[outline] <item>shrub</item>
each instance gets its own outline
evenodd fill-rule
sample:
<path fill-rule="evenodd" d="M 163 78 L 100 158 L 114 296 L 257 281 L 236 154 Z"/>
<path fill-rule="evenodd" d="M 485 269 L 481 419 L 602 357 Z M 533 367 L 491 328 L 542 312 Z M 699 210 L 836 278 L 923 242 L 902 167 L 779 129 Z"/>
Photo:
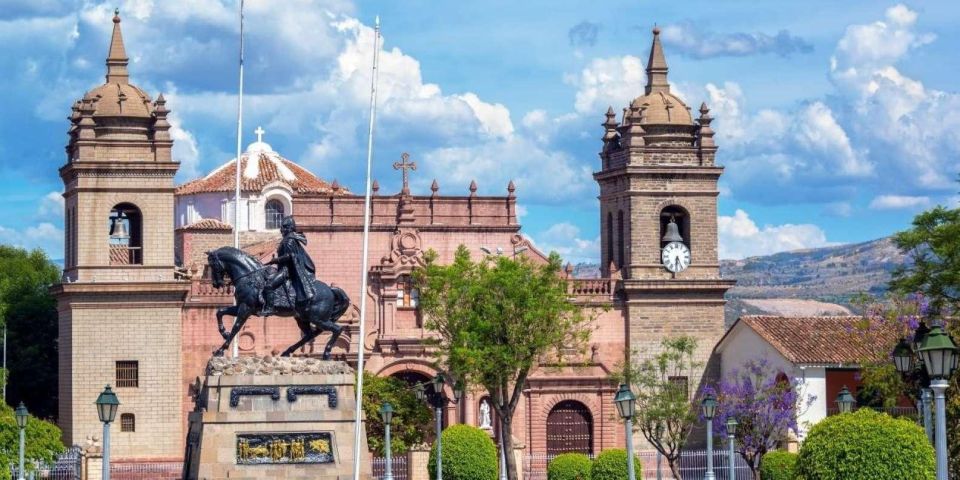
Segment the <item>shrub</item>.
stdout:
<path fill-rule="evenodd" d="M 591 480 L 591 475 L 592 462 L 586 455 L 579 453 L 564 453 L 551 460 L 547 469 L 547 476 L 548 480 Z"/>
<path fill-rule="evenodd" d="M 625 449 L 610 449 L 599 454 L 594 461 L 591 470 L 591 480 L 622 480 L 628 478 L 627 471 L 627 455 Z M 638 457 L 634 456 L 634 462 L 635 472 L 642 472 L 642 465 Z"/>
<path fill-rule="evenodd" d="M 442 462 L 443 478 L 447 480 L 496 480 L 498 475 L 498 457 L 496 447 L 488 434 L 479 428 L 467 425 L 460 424 L 449 427 L 442 432 Z M 429 460 L 428 468 L 431 479 L 436 477 L 436 443 L 434 443 Z"/>
<path fill-rule="evenodd" d="M 878 480 L 931 480 L 935 478 L 935 463 L 934 450 L 928 441 L 922 428 L 906 420 L 895 419 L 868 409 L 862 409 L 852 414 L 842 414 L 826 418 L 814 426 L 802 445 L 796 465 L 797 476 L 806 480 L 837 480 L 855 478 Z"/>
<path fill-rule="evenodd" d="M 760 465 L 760 478 L 763 480 L 795 480 L 795 470 L 798 454 L 786 451 L 777 450 L 769 452 L 763 456 Z"/>

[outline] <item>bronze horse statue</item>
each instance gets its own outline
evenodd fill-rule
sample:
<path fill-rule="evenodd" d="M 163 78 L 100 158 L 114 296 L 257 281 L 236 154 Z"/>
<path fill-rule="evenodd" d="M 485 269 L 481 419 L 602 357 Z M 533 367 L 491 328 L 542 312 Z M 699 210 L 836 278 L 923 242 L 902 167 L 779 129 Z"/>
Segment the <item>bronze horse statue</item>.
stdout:
<path fill-rule="evenodd" d="M 334 344 L 342 332 L 342 326 L 336 323 L 350 305 L 350 300 L 343 290 L 337 287 L 331 287 L 319 280 L 313 280 L 316 293 L 310 300 L 297 305 L 294 291 L 287 285 L 263 292 L 263 298 L 267 305 L 260 304 L 261 292 L 268 279 L 278 270 L 274 267 L 262 265 L 257 259 L 241 250 L 231 247 L 222 247 L 207 253 L 213 287 L 218 288 L 225 286 L 225 275 L 234 286 L 236 305 L 217 309 L 218 328 L 225 341 L 213 354 L 221 357 L 250 315 L 261 315 L 264 310 L 270 311 L 270 315 L 295 318 L 302 333 L 302 338 L 283 352 L 281 356 L 287 356 L 325 331 L 332 334 L 324 349 L 322 359 L 329 360 Z M 223 323 L 223 315 L 235 316 L 235 320 L 231 331 L 227 332 Z"/>

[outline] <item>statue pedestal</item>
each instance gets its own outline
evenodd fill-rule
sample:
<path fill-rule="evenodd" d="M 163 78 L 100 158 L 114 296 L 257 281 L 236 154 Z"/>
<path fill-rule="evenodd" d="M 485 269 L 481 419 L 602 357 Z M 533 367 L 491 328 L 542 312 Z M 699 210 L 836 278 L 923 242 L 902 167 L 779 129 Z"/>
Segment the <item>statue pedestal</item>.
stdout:
<path fill-rule="evenodd" d="M 314 358 L 252 357 L 227 358 L 215 357 L 208 362 L 207 375 L 197 398 L 198 409 L 189 415 L 185 470 L 185 479 L 290 479 L 341 480 L 352 479 L 354 458 L 355 372 L 345 362 L 323 361 Z M 361 440 L 361 479 L 372 479 L 372 470 L 364 431 Z"/>

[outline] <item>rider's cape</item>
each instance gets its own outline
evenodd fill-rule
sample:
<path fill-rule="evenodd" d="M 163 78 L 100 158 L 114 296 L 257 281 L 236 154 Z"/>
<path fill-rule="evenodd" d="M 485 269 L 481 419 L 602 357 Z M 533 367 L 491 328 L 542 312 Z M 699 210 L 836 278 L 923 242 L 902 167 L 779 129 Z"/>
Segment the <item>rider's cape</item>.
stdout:
<path fill-rule="evenodd" d="M 315 266 L 303 247 L 308 242 L 302 234 L 295 232 L 291 232 L 282 239 L 278 248 L 278 256 L 289 255 L 289 260 L 285 265 L 288 270 L 288 276 L 296 293 L 297 303 L 312 299 L 316 292 L 314 283 L 315 277 Z"/>

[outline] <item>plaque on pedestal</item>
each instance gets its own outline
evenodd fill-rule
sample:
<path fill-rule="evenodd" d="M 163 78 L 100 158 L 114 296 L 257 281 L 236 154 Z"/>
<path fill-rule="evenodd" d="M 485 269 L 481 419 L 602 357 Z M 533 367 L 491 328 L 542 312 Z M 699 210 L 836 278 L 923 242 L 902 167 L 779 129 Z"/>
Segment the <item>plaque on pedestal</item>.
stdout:
<path fill-rule="evenodd" d="M 232 358 L 214 357 L 208 364 L 206 378 L 195 390 L 197 408 L 189 417 L 184 478 L 189 480 L 236 479 L 293 479 L 344 480 L 353 478 L 354 451 L 355 379 L 353 370 L 344 362 L 297 357 L 248 357 Z M 372 473 L 365 435 L 361 440 L 361 479 L 372 479 Z"/>

